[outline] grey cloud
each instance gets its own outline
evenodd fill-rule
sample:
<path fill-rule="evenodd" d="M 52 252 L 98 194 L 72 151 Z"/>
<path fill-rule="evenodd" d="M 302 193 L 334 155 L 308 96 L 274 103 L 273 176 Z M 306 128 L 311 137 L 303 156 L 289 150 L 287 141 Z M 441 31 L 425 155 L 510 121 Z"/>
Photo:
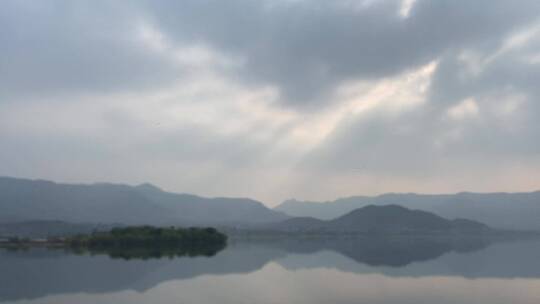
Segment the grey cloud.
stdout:
<path fill-rule="evenodd" d="M 387 118 L 376 115 L 362 118 L 351 118 L 341 123 L 333 134 L 305 157 L 298 170 L 312 172 L 316 175 L 325 176 L 334 176 L 355 174 L 372 177 L 385 176 L 392 178 L 404 178 L 412 181 L 426 179 L 438 179 L 445 180 L 450 175 L 454 177 L 472 171 L 486 173 L 505 165 L 516 163 L 526 163 L 532 160 L 538 161 L 539 145 L 530 139 L 533 134 L 515 134 L 491 121 L 480 125 L 472 123 L 461 123 L 462 135 L 458 138 L 449 140 L 446 135 L 456 126 L 429 116 L 433 113 L 422 108 L 412 113 L 406 114 L 398 118 Z"/>
<path fill-rule="evenodd" d="M 358 117 L 352 115 L 343 120 L 328 138 L 310 153 L 306 157 L 300 167 L 305 170 L 314 170 L 320 174 L 329 174 L 352 173 L 362 174 L 387 173 L 402 176 L 416 177 L 429 174 L 434 165 L 440 154 L 432 145 L 433 136 L 429 135 L 432 129 L 428 126 L 434 123 L 428 119 L 427 111 L 420 110 L 394 117 L 389 116 L 381 112 L 372 113 L 366 116 Z"/>
<path fill-rule="evenodd" d="M 519 27 L 525 25 L 538 16 L 540 5 L 537 1 L 523 1 L 514 6 L 507 1 L 417 1 L 407 19 L 398 16 L 399 1 L 377 1 L 364 8 L 354 9 L 344 1 L 296 1 L 279 5 L 268 5 L 269 1 L 234 0 L 230 1 L 202 1 L 189 0 L 174 3 L 153 0 L 148 6 L 155 11 L 155 21 L 165 32 L 183 42 L 204 42 L 224 52 L 242 56 L 247 64 L 238 72 L 242 80 L 258 84 L 272 84 L 279 88 L 283 95 L 283 101 L 292 106 L 312 105 L 331 100 L 331 91 L 344 80 L 373 79 L 394 74 L 409 68 L 413 68 L 437 58 L 449 50 L 475 46 L 496 46 L 505 35 Z"/>
<path fill-rule="evenodd" d="M 469 68 L 466 63 L 458 59 L 459 53 L 452 52 L 443 57 L 433 77 L 428 100 L 438 116 L 452 106 L 466 98 L 474 98 L 481 101 L 481 110 L 485 112 L 482 123 L 474 126 L 469 126 L 464 134 L 464 141 L 461 147 L 449 147 L 449 150 L 456 149 L 462 149 L 461 153 L 470 155 L 471 152 L 480 151 L 485 154 L 514 154 L 514 156 L 540 155 L 540 143 L 534 139 L 540 137 L 540 128 L 537 123 L 540 116 L 540 88 L 535 80 L 540 79 L 540 64 L 530 62 L 530 57 L 540 52 L 540 38 L 534 35 L 531 40 L 520 46 L 516 46 L 501 53 L 496 48 L 480 52 L 480 61 L 488 59 L 475 74 L 470 75 Z M 508 98 L 521 100 L 516 109 L 517 113 L 512 121 L 505 121 L 504 117 L 495 113 L 489 113 L 490 109 L 499 107 Z"/>
<path fill-rule="evenodd" d="M 330 136 L 307 156 L 301 167 L 334 174 L 357 172 L 369 174 L 387 174 L 409 177 L 437 177 L 447 170 L 454 173 L 477 169 L 484 172 L 506 164 L 524 164 L 537 162 L 540 158 L 540 129 L 538 122 L 540 115 L 540 96 L 538 88 L 534 83 L 540 76 L 540 65 L 527 63 L 523 57 L 533 42 L 493 58 L 474 75 L 463 76 L 468 73 L 468 65 L 458 59 L 459 52 L 449 52 L 442 57 L 434 74 L 425 105 L 397 116 L 387 115 L 377 111 L 363 115 L 351 115 L 342 121 Z M 477 117 L 454 121 L 448 117 L 447 111 L 467 98 L 473 98 L 479 106 Z M 516 102 L 515 109 L 506 113 L 499 111 L 507 101 Z M 498 51 L 494 49 L 480 57 L 481 61 Z"/>
<path fill-rule="evenodd" d="M 272 85 L 280 89 L 283 104 L 299 108 L 315 107 L 331 103 L 333 90 L 345 80 L 376 79 L 424 64 L 439 57 L 449 50 L 482 45 L 495 45 L 511 31 L 525 25 L 538 16 L 540 2 L 532 0 L 520 1 L 517 6 L 503 0 L 492 1 L 480 0 L 470 2 L 417 0 L 408 18 L 404 19 L 398 15 L 401 0 L 375 1 L 364 7 L 358 8 L 354 1 L 314 1 L 184 0 L 174 1 L 107 2 L 103 1 L 57 1 L 35 2 L 7 1 L 2 4 L 0 28 L 0 84 L 4 97 L 33 94 L 38 95 L 77 90 L 85 92 L 124 90 L 163 85 L 181 76 L 182 72 L 171 63 L 170 59 L 140 47 L 132 40 L 134 28 L 141 20 L 152 23 L 181 46 L 196 44 L 207 45 L 226 55 L 238 57 L 244 60 L 245 66 L 229 71 L 229 77 L 236 77 L 244 83 L 254 85 Z"/>
<path fill-rule="evenodd" d="M 384 115 L 378 112 L 358 116 L 352 115 L 343 120 L 325 142 L 311 152 L 302 164 L 303 168 L 316 168 L 319 172 L 348 173 L 357 171 L 369 174 L 386 174 L 409 177 L 424 176 L 435 178 L 446 171 L 456 173 L 475 169 L 486 172 L 507 164 L 519 164 L 524 165 L 538 162 L 540 155 L 540 129 L 538 122 L 540 115 L 540 91 L 536 81 L 540 76 L 540 64 L 529 61 L 540 51 L 540 39 L 533 34 L 530 40 L 505 48 L 503 42 L 510 36 L 501 36 L 496 40 L 467 45 L 462 48 L 449 48 L 441 52 L 424 105 L 397 117 Z M 472 98 L 479 106 L 477 117 L 454 121 L 447 116 L 447 111 L 467 98 Z M 515 107 L 506 113 L 501 110 L 505 102 L 516 102 Z M 472 63 L 462 59 L 463 50 L 473 54 Z"/>
<path fill-rule="evenodd" d="M 421 109 L 413 117 L 407 116 L 395 121 L 380 120 L 376 118 L 358 119 L 339 126 L 337 131 L 328 139 L 307 155 L 298 170 L 313 170 L 318 175 L 361 174 L 368 176 L 383 175 L 414 180 L 425 178 L 431 178 L 444 180 L 450 173 L 456 176 L 472 171 L 487 174 L 485 178 L 489 178 L 489 172 L 511 164 L 519 164 L 526 167 L 539 161 L 540 146 L 536 140 L 540 133 L 534 126 L 527 125 L 525 131 L 516 133 L 500 125 L 493 119 L 479 123 L 461 123 L 459 138 L 448 140 L 448 131 L 457 126 L 428 117 Z M 451 184 L 453 180 L 445 180 Z"/>
<path fill-rule="evenodd" d="M 136 41 L 136 27 L 140 13 L 136 8 L 128 7 L 117 2 L 95 1 L 3 1 L 0 10 L 0 101 L 16 101 L 44 96 L 49 97 L 70 94 L 115 92 L 125 90 L 135 90 L 170 81 L 180 76 L 180 71 L 172 65 L 169 59 L 144 48 Z"/>

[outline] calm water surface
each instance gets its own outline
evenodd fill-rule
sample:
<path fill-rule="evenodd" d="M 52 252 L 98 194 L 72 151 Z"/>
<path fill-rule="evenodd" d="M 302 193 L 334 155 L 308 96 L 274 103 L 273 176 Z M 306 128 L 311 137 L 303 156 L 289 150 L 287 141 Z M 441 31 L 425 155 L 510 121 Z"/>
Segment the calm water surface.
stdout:
<path fill-rule="evenodd" d="M 413 239 L 387 240 L 288 240 L 257 242 L 236 241 L 213 257 L 176 258 L 172 259 L 129 260 L 115 259 L 105 255 L 92 256 L 40 249 L 13 252 L 0 249 L 0 303 L 117 303 L 218 303 L 222 304 L 285 303 L 327 304 L 332 303 L 399 303 L 504 304 L 513 303 L 540 304 L 540 240 L 493 242 L 474 240 L 460 241 Z"/>

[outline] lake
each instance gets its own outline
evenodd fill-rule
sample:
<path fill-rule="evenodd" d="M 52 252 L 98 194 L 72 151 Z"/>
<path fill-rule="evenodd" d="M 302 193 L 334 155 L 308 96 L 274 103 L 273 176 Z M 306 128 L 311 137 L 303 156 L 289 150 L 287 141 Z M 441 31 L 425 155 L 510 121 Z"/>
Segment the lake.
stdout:
<path fill-rule="evenodd" d="M 333 303 L 377 303 L 386 304 L 457 303 L 506 304 L 511 303 L 540 304 L 540 240 L 491 241 L 474 239 L 450 240 L 411 238 L 373 239 L 287 239 L 260 241 L 248 241 L 232 240 L 225 249 L 212 256 L 140 259 L 111 258 L 107 255 L 80 255 L 61 250 L 49 250 L 42 248 L 14 251 L 0 249 L 0 303 L 78 303 L 153 303 L 218 303 L 222 304 L 287 303 L 324 304 Z"/>

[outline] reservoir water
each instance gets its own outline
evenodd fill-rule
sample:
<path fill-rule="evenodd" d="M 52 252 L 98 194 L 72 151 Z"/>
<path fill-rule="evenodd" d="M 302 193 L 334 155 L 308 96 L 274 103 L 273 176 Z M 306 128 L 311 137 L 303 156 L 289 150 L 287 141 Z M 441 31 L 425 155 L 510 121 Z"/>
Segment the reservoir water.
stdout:
<path fill-rule="evenodd" d="M 68 251 L 39 248 L 24 250 L 12 250 L 0 249 L 0 303 L 78 304 L 113 303 L 117 304 L 130 303 L 218 303 L 222 304 L 287 303 L 315 304 L 342 303 L 420 304 L 424 303 L 473 304 L 536 304 L 540 303 L 540 241 L 534 240 L 492 242 L 483 240 L 450 241 L 449 240 L 403 239 L 338 240 L 288 239 L 260 241 L 231 241 L 227 247 L 213 256 L 135 259 L 113 258 L 107 255 L 76 254 Z"/>

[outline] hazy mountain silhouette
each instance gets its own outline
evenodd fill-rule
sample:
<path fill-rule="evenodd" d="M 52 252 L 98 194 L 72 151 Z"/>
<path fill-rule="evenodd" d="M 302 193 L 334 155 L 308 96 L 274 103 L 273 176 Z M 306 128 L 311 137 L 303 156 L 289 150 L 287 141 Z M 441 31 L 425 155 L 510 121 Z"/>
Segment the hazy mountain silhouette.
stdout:
<path fill-rule="evenodd" d="M 449 220 L 425 211 L 415 210 L 411 210 L 397 205 L 379 206 L 370 205 L 365 207 L 354 210 L 345 215 L 332 220 L 325 221 L 312 218 L 293 218 L 274 224 L 267 226 L 271 229 L 290 232 L 305 232 L 312 233 L 323 232 L 337 233 L 388 234 L 444 233 L 454 233 L 459 232 L 474 233 L 478 233 L 491 231 L 489 227 L 481 223 L 463 219 Z"/>
<path fill-rule="evenodd" d="M 178 194 L 166 192 L 150 184 L 145 184 L 134 187 L 125 185 L 107 184 L 76 185 L 72 184 L 61 184 L 48 181 L 19 179 L 0 177 L 0 221 L 9 222 L 35 220 L 56 220 L 77 223 L 95 223 L 188 225 L 211 224 L 261 223 L 282 220 L 288 217 L 285 214 L 269 209 L 259 202 L 250 199 L 238 198 L 207 198 L 186 194 Z"/>
<path fill-rule="evenodd" d="M 0 238 L 10 236 L 14 236 L 34 238 L 42 238 L 59 236 L 74 235 L 84 233 L 90 233 L 97 230 L 111 230 L 116 225 L 96 224 L 74 223 L 59 221 L 35 220 L 33 221 L 25 221 L 0 223 Z"/>
<path fill-rule="evenodd" d="M 308 202 L 293 200 L 287 200 L 273 210 L 281 211 L 291 216 L 304 217 L 310 217 L 327 220 L 341 216 L 353 210 L 369 205 L 399 205 L 412 209 L 417 209 L 431 212 L 446 218 L 465 218 L 481 222 L 496 228 L 526 230 L 540 230 L 540 191 L 528 193 L 488 193 L 484 194 L 474 193 L 466 193 L 433 195 L 407 194 L 386 194 L 372 197 L 364 196 L 358 196 L 343 198 L 329 202 Z"/>

